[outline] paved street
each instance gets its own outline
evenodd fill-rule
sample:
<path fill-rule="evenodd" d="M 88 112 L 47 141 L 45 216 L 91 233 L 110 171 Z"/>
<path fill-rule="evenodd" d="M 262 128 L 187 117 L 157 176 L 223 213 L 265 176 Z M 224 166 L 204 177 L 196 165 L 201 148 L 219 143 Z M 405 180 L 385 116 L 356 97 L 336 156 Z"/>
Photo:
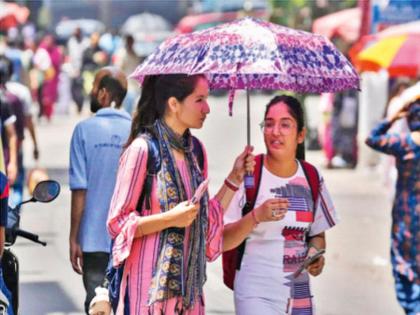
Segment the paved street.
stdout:
<path fill-rule="evenodd" d="M 328 247 L 326 257 L 326 269 L 320 277 L 313 279 L 314 295 L 319 315 L 402 315 L 395 299 L 389 257 L 390 201 L 382 186 L 379 175 L 367 170 L 329 170 L 321 169 L 341 217 L 341 223 L 327 234 Z M 46 248 L 25 240 L 19 240 L 13 249 L 20 261 L 21 299 L 21 315 L 47 315 L 82 314 L 84 294 L 81 278 L 72 271 L 68 256 L 68 239 L 70 212 L 70 197 L 67 174 L 69 145 L 72 130 L 78 121 L 88 115 L 78 117 L 74 114 L 69 116 L 55 117 L 51 123 L 41 122 L 38 126 L 41 159 L 39 165 L 48 168 L 50 177 L 59 181 L 62 186 L 62 192 L 58 199 L 50 204 L 29 204 L 24 206 L 21 221 L 21 227 L 40 235 L 48 244 Z M 228 116 L 227 97 L 210 99 L 211 113 L 202 131 L 194 132 L 206 145 L 210 163 L 211 192 L 216 192 L 231 167 L 234 158 L 242 149 L 246 141 L 245 99 L 244 94 L 238 93 L 235 101 L 233 118 Z M 233 314 L 232 293 L 223 286 L 220 259 L 216 262 L 208 265 L 208 280 L 206 288 L 207 313 L 211 315 L 222 314 Z M 252 141 L 256 147 L 256 152 L 263 152 L 262 135 L 257 125 L 262 119 L 265 104 L 271 96 L 255 94 L 251 96 L 252 108 Z M 308 151 L 308 160 L 320 166 L 322 161 L 320 152 Z M 29 166 L 34 165 L 27 153 L 25 163 Z M 30 153 L 31 145 L 29 140 L 26 146 L 26 152 Z"/>

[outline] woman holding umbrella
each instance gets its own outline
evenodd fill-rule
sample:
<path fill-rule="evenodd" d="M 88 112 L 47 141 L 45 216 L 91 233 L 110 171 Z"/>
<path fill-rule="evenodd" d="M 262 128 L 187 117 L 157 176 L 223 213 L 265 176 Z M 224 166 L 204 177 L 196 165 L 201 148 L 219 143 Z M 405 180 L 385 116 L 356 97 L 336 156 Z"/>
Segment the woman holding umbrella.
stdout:
<path fill-rule="evenodd" d="M 322 255 L 311 263 L 309 258 L 318 253 L 322 253 L 326 246 L 325 231 L 335 225 L 337 221 L 335 209 L 328 194 L 324 181 L 315 168 L 302 161 L 302 149 L 305 133 L 302 107 L 296 98 L 283 95 L 274 97 L 267 105 L 262 126 L 267 154 L 255 157 L 262 162 L 257 164 L 256 169 L 262 169 L 255 190 L 254 207 L 248 211 L 244 209 L 245 201 L 249 202 L 248 194 L 243 186 L 239 187 L 225 215 L 224 250 L 227 251 L 243 245 L 242 255 L 236 263 L 236 272 L 233 284 L 236 314 L 245 315 L 313 314 L 313 305 L 308 273 L 313 276 L 320 275 L 324 266 L 324 259 Z M 302 270 L 298 271 L 305 261 L 309 264 L 306 272 Z M 311 177 L 308 171 L 309 166 L 313 172 Z M 313 196 L 313 190 L 318 190 Z"/>
<path fill-rule="evenodd" d="M 225 183 L 213 199 L 209 199 L 206 191 L 198 201 L 192 201 L 193 193 L 207 177 L 207 161 L 204 149 L 199 141 L 204 162 L 202 167 L 199 162 L 200 158 L 193 146 L 197 142 L 190 132 L 190 128 L 201 128 L 210 110 L 207 101 L 209 91 L 207 79 L 201 75 L 172 74 L 146 77 L 143 83 L 143 91 L 133 120 L 131 133 L 121 159 L 108 219 L 108 229 L 114 241 L 113 252 L 113 262 L 116 267 L 124 262 L 124 269 L 117 314 L 147 314 L 204 314 L 203 284 L 206 278 L 205 261 L 217 259 L 222 250 L 223 214 L 234 194 L 232 188 L 241 183 L 246 170 L 252 170 L 253 164 L 252 148 L 248 147 L 239 155 Z M 155 141 L 160 162 L 157 173 L 152 175 L 151 191 L 145 193 L 150 205 L 143 201 L 138 211 L 137 205 L 145 186 L 145 180 L 152 172 L 149 167 L 151 139 Z"/>

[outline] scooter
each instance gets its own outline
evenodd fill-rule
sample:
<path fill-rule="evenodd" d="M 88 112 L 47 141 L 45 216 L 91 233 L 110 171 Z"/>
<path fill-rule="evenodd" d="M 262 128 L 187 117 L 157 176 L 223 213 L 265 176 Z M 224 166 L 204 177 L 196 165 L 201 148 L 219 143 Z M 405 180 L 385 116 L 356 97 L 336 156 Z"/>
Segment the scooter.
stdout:
<path fill-rule="evenodd" d="M 20 222 L 20 209 L 23 204 L 31 202 L 41 202 L 45 203 L 53 201 L 60 194 L 60 185 L 58 182 L 51 180 L 46 180 L 38 183 L 34 189 L 32 198 L 21 203 L 14 208 L 9 207 L 8 212 L 8 221 L 5 238 L 5 249 L 2 258 L 2 265 L 4 281 L 12 297 L 11 303 L 0 293 L 0 315 L 5 315 L 9 314 L 7 310 L 11 307 L 14 315 L 18 315 L 19 297 L 19 263 L 17 257 L 10 249 L 14 244 L 18 236 L 22 237 L 46 247 L 47 243 L 40 240 L 38 235 L 32 233 L 19 228 Z"/>

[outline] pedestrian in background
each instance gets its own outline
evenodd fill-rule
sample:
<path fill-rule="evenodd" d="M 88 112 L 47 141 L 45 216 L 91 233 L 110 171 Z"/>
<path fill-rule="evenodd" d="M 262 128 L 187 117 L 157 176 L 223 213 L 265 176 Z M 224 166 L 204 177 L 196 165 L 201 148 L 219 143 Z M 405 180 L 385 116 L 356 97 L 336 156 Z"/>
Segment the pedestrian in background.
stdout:
<path fill-rule="evenodd" d="M 365 142 L 373 149 L 395 157 L 398 176 L 396 184 L 396 192 L 392 210 L 391 249 L 391 259 L 397 299 L 407 315 L 418 315 L 420 311 L 420 215 L 420 202 L 420 97 L 415 102 L 403 107 L 390 118 L 386 118 L 373 129 Z M 387 133 L 394 123 L 406 118 L 410 133 Z"/>
<path fill-rule="evenodd" d="M 62 59 L 61 53 L 59 47 L 56 45 L 54 36 L 48 33 L 42 40 L 34 56 L 34 63 L 39 70 L 41 70 L 43 75 L 39 98 L 40 104 L 40 110 L 39 117 L 44 116 L 50 121 L 54 110 L 54 106 L 58 96 L 58 83 Z"/>
<path fill-rule="evenodd" d="M 260 176 L 255 188 L 256 194 L 253 208 L 245 209 L 246 202 L 250 201 L 243 185 L 239 187 L 225 215 L 224 246 L 225 251 L 236 248 L 246 240 L 243 251 L 237 256 L 236 269 L 233 287 L 236 315 L 249 315 L 262 314 L 266 315 L 295 314 L 314 314 L 313 296 L 310 287 L 309 275 L 318 276 L 322 271 L 325 263 L 323 255 L 308 266 L 308 272 L 304 271 L 298 275 L 293 275 L 305 259 L 326 248 L 325 231 L 337 224 L 337 216 L 324 181 L 315 168 L 311 165 L 313 177 L 309 178 L 308 166 L 302 162 L 304 150 L 303 143 L 306 133 L 303 110 L 298 100 L 290 95 L 275 96 L 267 105 L 262 126 L 267 154 L 255 157 L 262 159 L 256 165 L 256 173 L 260 165 Z M 311 182 L 315 181 L 318 193 L 314 201 Z"/>
<path fill-rule="evenodd" d="M 15 127 L 18 139 L 18 172 L 16 180 L 12 186 L 12 190 L 9 199 L 10 204 L 14 207 L 22 202 L 25 179 L 25 175 L 23 142 L 25 139 L 25 130 L 28 130 L 33 144 L 33 156 L 34 160 L 38 160 L 39 154 L 36 133 L 32 115 L 32 101 L 30 91 L 27 87 L 19 82 L 11 81 L 11 76 L 13 72 L 13 63 L 5 57 L 0 57 L 1 62 L 5 64 L 8 70 L 2 75 L 1 83 L 3 88 L 5 88 L 5 96 L 7 97 L 10 107 L 16 118 Z"/>
<path fill-rule="evenodd" d="M 357 157 L 358 153 L 357 146 L 358 110 L 359 104 L 359 95 L 357 90 L 346 90 L 334 94 L 332 124 L 332 131 L 334 156 L 331 161 L 332 163 L 332 167 L 343 168 L 354 168 L 357 163 Z"/>
<path fill-rule="evenodd" d="M 139 57 L 134 50 L 134 39 L 132 35 L 127 35 L 125 38 L 125 46 L 118 50 L 114 56 L 115 58 L 115 65 L 118 67 L 128 76 L 135 71 L 136 67 L 143 61 L 143 58 Z M 139 96 L 140 92 L 139 86 L 137 82 L 133 79 L 128 78 L 128 87 L 127 96 L 123 104 L 124 107 L 128 113 L 132 114 L 134 107 L 134 105 Z"/>
<path fill-rule="evenodd" d="M 67 45 L 67 49 L 69 58 L 70 68 L 71 86 L 71 94 L 73 99 L 76 104 L 78 113 L 81 113 L 83 107 L 84 99 L 83 83 L 82 70 L 81 72 L 82 66 L 83 55 L 89 44 L 89 40 L 83 36 L 81 29 L 79 27 L 75 29 L 73 34 L 68 41 Z"/>
<path fill-rule="evenodd" d="M 114 240 L 113 253 L 113 265 L 118 266 L 124 263 L 123 275 L 117 314 L 134 314 L 138 315 L 155 314 L 205 314 L 205 304 L 203 288 L 206 277 L 206 260 L 212 261 L 218 257 L 222 251 L 223 211 L 228 205 L 233 195 L 232 185 L 238 185 L 242 182 L 245 169 L 251 170 L 253 162 L 250 147 L 245 148 L 235 161 L 233 168 L 224 184 L 214 198 L 209 199 L 207 192 L 195 203 L 189 202 L 200 183 L 207 179 L 207 157 L 203 145 L 191 135 L 190 129 L 201 129 L 210 110 L 207 100 L 209 93 L 208 81 L 203 75 L 174 74 L 145 77 L 142 94 L 133 121 L 131 132 L 127 146 L 121 158 L 116 185 L 108 219 L 108 230 Z M 147 167 L 151 141 L 146 139 L 153 139 L 157 142 L 160 165 L 156 174 L 150 174 L 151 170 Z M 137 207 L 148 175 L 152 176 L 151 191 L 145 192 L 147 198 Z M 200 167 L 200 156 L 194 149 L 196 144 L 202 154 L 203 168 Z"/>
<path fill-rule="evenodd" d="M 391 119 L 394 115 L 404 107 L 404 101 L 401 97 L 401 95 L 405 89 L 410 86 L 409 80 L 401 78 L 396 81 L 392 87 L 388 99 L 388 101 L 385 108 L 383 118 Z M 397 170 L 395 166 L 395 157 L 392 155 L 386 155 L 381 157 L 381 161 L 384 183 L 389 192 L 390 200 L 394 200 L 395 194 L 395 186 L 397 179 Z M 405 117 L 394 122 L 390 128 L 386 133 L 407 133 L 410 131 Z"/>
<path fill-rule="evenodd" d="M 91 94 L 91 110 L 95 115 L 77 125 L 73 133 L 70 149 L 70 168 L 69 172 L 71 195 L 70 259 L 74 271 L 83 275 L 83 282 L 87 293 L 85 303 L 85 309 L 87 314 L 90 301 L 95 294 L 94 289 L 101 284 L 104 277 L 109 258 L 110 240 L 106 228 L 106 222 L 110 201 L 114 188 L 119 159 L 123 145 L 128 137 L 132 118 L 125 111 L 120 109 L 127 90 L 127 82 L 125 76 L 120 70 L 110 67 L 106 67 L 99 70 L 95 77 Z"/>

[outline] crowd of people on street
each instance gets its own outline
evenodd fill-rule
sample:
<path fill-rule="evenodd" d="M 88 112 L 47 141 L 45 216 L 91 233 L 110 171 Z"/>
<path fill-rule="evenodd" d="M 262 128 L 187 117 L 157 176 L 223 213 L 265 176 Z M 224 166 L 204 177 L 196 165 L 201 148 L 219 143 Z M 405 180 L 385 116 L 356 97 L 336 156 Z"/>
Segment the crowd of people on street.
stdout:
<path fill-rule="evenodd" d="M 93 82 L 94 75 L 99 68 L 109 65 L 114 65 L 121 69 L 128 77 L 145 57 L 138 56 L 133 48 L 134 40 L 133 36 L 128 34 L 123 36 L 112 34 L 108 32 L 103 33 L 95 32 L 88 34 L 84 33 L 81 28 L 76 28 L 71 36 L 67 39 L 59 38 L 52 33 L 44 33 L 34 30 L 30 32 L 21 30 L 10 31 L 4 36 L 0 36 L 0 54 L 12 61 L 13 69 L 9 79 L 13 82 L 18 82 L 29 88 L 31 99 L 38 108 L 33 110 L 40 117 L 45 117 L 49 122 L 55 113 L 68 114 L 73 104 L 76 105 L 77 112 L 81 112 L 90 92 Z M 127 97 L 124 103 L 124 107 L 128 112 L 132 113 L 134 103 L 139 96 L 139 86 L 129 80 L 129 87 Z"/>
<path fill-rule="evenodd" d="M 297 98 L 287 95 L 276 96 L 267 104 L 261 127 L 265 149 L 264 155 L 255 153 L 252 146 L 246 146 L 232 163 L 231 170 L 213 198 L 207 193 L 206 180 L 213 170 L 208 168 L 205 144 L 191 134 L 191 129 L 205 128 L 206 117 L 210 112 L 208 78 L 204 75 L 168 74 L 145 76 L 141 93 L 137 83 L 127 78 L 143 60 L 133 50 L 134 38 L 128 34 L 123 45 L 101 46 L 101 34 L 93 33 L 88 37 L 77 27 L 66 43 L 58 43 L 50 33 L 37 38 L 34 31 L 0 39 L 0 101 L 1 117 L 0 176 L 0 256 L 3 250 L 8 204 L 17 205 L 22 201 L 26 178 L 23 160 L 25 129 L 31 137 L 34 161 L 40 158 L 39 143 L 35 126 L 38 121 L 51 121 L 56 113 L 68 114 L 72 105 L 79 114 L 89 102 L 92 115 L 78 123 L 74 129 L 70 145 L 69 185 L 71 192 L 71 218 L 69 238 L 70 263 L 74 271 L 81 275 L 86 292 L 84 307 L 86 314 L 135 314 L 205 314 L 204 286 L 206 279 L 206 263 L 223 256 L 225 282 L 234 292 L 235 312 L 240 315 L 269 314 L 314 314 L 310 277 L 320 275 L 325 265 L 326 233 L 340 221 L 321 171 L 305 160 L 304 143 L 306 132 L 303 107 Z M 384 174 L 390 186 L 395 187 L 391 234 L 391 259 L 397 299 L 407 315 L 420 315 L 420 213 L 419 208 L 420 178 L 420 83 L 407 80 L 396 80 L 392 86 L 384 118 L 371 132 L 366 141 L 367 145 L 394 158 L 384 160 Z M 357 165 L 358 90 L 321 95 L 323 122 L 319 132 L 321 145 L 326 157 L 326 168 L 353 168 Z M 253 174 L 255 181 L 253 189 L 244 184 L 244 174 Z M 2 279 L 0 267 L 0 289 L 9 300 L 10 296 Z"/>

